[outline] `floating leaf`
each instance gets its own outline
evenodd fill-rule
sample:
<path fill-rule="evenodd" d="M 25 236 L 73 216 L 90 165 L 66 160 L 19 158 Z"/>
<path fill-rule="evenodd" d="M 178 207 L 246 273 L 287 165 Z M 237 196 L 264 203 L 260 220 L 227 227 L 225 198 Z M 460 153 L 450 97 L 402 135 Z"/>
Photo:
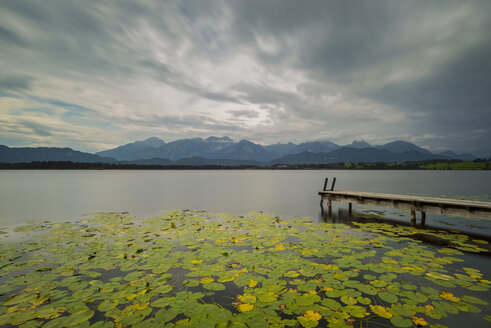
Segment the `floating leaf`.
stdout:
<path fill-rule="evenodd" d="M 237 306 L 237 310 L 240 312 L 245 312 L 252 311 L 254 309 L 254 305 L 253 304 L 245 303 Z"/>
<path fill-rule="evenodd" d="M 392 324 L 396 327 L 404 328 L 408 327 L 410 327 L 414 324 L 413 323 L 412 321 L 401 316 L 393 316 L 390 320 Z"/>
<path fill-rule="evenodd" d="M 206 284 L 211 283 L 215 281 L 215 279 L 211 277 L 205 277 L 201 279 L 200 282 L 202 284 Z"/>
<path fill-rule="evenodd" d="M 252 304 L 256 303 L 257 297 L 251 294 L 246 294 L 248 293 L 242 295 L 238 295 L 238 299 L 242 302 L 244 303 L 248 303 Z"/>
<path fill-rule="evenodd" d="M 374 281 L 370 281 L 370 284 L 374 286 L 375 287 L 385 287 L 387 284 L 387 282 L 383 280 L 372 280 Z"/>
<path fill-rule="evenodd" d="M 289 277 L 294 278 L 299 276 L 300 274 L 299 272 L 295 271 L 289 271 L 284 274 L 285 277 Z"/>
<path fill-rule="evenodd" d="M 203 288 L 210 290 L 212 290 L 216 291 L 225 290 L 226 286 L 220 283 L 216 283 L 212 282 L 213 283 L 207 283 L 203 285 Z"/>
<path fill-rule="evenodd" d="M 316 327 L 318 325 L 318 321 L 323 318 L 322 317 L 318 312 L 316 312 L 309 310 L 308 312 L 307 310 L 303 316 L 298 316 L 297 319 L 302 326 L 308 328 L 312 327 Z"/>
<path fill-rule="evenodd" d="M 283 244 L 279 244 L 272 250 L 277 251 L 281 251 L 286 250 L 286 248 Z"/>
<path fill-rule="evenodd" d="M 443 290 L 440 292 L 440 296 L 444 299 L 454 302 L 459 302 L 461 299 L 457 297 L 456 297 L 450 292 L 448 292 Z"/>
<path fill-rule="evenodd" d="M 314 294 L 307 293 L 297 297 L 296 300 L 297 304 L 301 306 L 306 306 L 311 305 L 315 303 L 320 301 L 321 299 L 318 295 Z"/>
<path fill-rule="evenodd" d="M 371 311 L 381 317 L 389 319 L 394 315 L 388 311 L 387 310 L 385 307 L 377 305 L 370 305 L 370 307 Z"/>
<path fill-rule="evenodd" d="M 420 326 L 427 326 L 428 324 L 428 322 L 423 318 L 414 316 L 410 318 L 412 319 L 412 320 L 415 325 Z"/>
<path fill-rule="evenodd" d="M 269 292 L 259 295 L 258 296 L 258 301 L 264 303 L 269 303 L 273 302 L 277 300 L 278 295 L 277 295 L 273 292 Z"/>
<path fill-rule="evenodd" d="M 109 300 L 105 300 L 99 304 L 97 308 L 98 310 L 102 312 L 106 312 L 115 308 L 119 303 L 119 301 L 117 300 L 112 300 L 114 301 Z"/>
<path fill-rule="evenodd" d="M 321 303 L 324 306 L 328 308 L 332 308 L 337 309 L 341 308 L 341 304 L 338 302 L 334 300 L 330 299 L 323 299 Z"/>
<path fill-rule="evenodd" d="M 71 327 L 87 321 L 94 315 L 94 311 L 91 310 L 87 308 L 86 308 L 74 313 L 73 313 L 69 316 L 63 319 L 63 326 L 67 327 Z"/>
<path fill-rule="evenodd" d="M 377 294 L 382 300 L 388 303 L 395 303 L 398 301 L 398 297 L 396 295 L 386 292 L 381 292 Z"/>
<path fill-rule="evenodd" d="M 462 295 L 462 300 L 469 303 L 474 304 L 485 305 L 489 305 L 489 302 L 486 301 L 472 296 L 464 295 L 463 297 Z"/>
<path fill-rule="evenodd" d="M 341 299 L 342 302 L 348 305 L 353 305 L 357 303 L 357 301 L 354 297 L 350 296 L 342 296 Z"/>
<path fill-rule="evenodd" d="M 258 283 L 258 282 L 252 279 L 250 279 L 249 282 L 249 287 L 251 288 L 255 287 Z"/>
<path fill-rule="evenodd" d="M 371 303 L 371 300 L 369 298 L 365 297 L 362 297 L 360 296 L 355 299 L 360 303 L 364 305 L 367 305 Z"/>
<path fill-rule="evenodd" d="M 426 273 L 426 276 L 437 279 L 441 280 L 445 280 L 445 281 L 453 279 L 453 277 L 436 272 L 428 272 L 430 273 Z"/>

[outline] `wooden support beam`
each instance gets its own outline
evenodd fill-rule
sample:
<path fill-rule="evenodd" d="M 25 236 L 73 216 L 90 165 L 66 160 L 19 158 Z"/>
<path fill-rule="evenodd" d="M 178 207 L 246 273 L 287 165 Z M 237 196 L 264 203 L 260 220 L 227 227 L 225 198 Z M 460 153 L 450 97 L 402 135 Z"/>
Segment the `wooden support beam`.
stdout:
<path fill-rule="evenodd" d="M 411 225 L 414 226 L 416 225 L 416 214 L 414 209 L 411 209 L 410 214 L 411 221 Z"/>
<path fill-rule="evenodd" d="M 323 191 L 326 191 L 327 190 L 328 178 L 325 178 L 324 187 L 323 186 Z"/>
<path fill-rule="evenodd" d="M 352 204 L 350 201 L 349 206 L 349 213 L 351 216 L 352 212 Z"/>
<path fill-rule="evenodd" d="M 425 227 L 423 226 L 425 226 L 426 218 L 426 212 L 422 211 L 421 214 L 421 226 Z"/>
<path fill-rule="evenodd" d="M 329 190 L 333 191 L 334 189 L 334 188 L 336 181 L 336 177 L 334 177 L 332 182 L 331 189 Z"/>

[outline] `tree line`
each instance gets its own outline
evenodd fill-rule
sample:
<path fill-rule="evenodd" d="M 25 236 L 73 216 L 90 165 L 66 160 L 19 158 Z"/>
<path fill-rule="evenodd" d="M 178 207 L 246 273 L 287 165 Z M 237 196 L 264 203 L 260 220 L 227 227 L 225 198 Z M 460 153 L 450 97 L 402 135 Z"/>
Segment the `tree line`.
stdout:
<path fill-rule="evenodd" d="M 345 163 L 341 162 L 337 163 L 321 164 L 277 164 L 270 166 L 248 165 L 233 166 L 219 165 L 201 165 L 197 166 L 191 165 L 165 165 L 143 164 L 128 164 L 75 162 L 67 161 L 35 161 L 27 163 L 0 163 L 0 169 L 9 170 L 13 169 L 26 170 L 32 169 L 45 170 L 75 170 L 79 169 L 86 170 L 182 170 L 194 170 L 198 169 L 207 170 L 225 170 L 248 169 L 292 170 L 324 169 L 359 170 L 409 170 L 424 169 L 424 166 L 432 164 L 446 164 L 465 163 L 460 160 L 427 160 L 425 161 L 413 161 L 401 163 L 388 163 L 384 162 L 370 163 Z M 479 159 L 468 163 L 486 163 L 482 169 L 489 169 L 489 160 L 483 160 Z M 447 170 L 451 168 L 447 164 Z"/>

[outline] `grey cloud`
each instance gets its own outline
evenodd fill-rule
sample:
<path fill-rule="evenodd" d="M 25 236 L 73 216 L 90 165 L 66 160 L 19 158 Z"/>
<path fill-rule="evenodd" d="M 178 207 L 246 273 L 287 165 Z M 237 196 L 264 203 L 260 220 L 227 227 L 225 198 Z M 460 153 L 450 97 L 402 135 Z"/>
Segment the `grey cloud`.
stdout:
<path fill-rule="evenodd" d="M 258 111 L 245 109 L 246 110 L 232 110 L 228 111 L 229 114 L 236 118 L 244 117 L 245 118 L 255 118 L 259 117 L 259 113 L 257 112 Z"/>
<path fill-rule="evenodd" d="M 70 70 L 109 72 L 114 71 L 127 73 L 132 71 L 128 61 L 128 48 L 129 44 L 124 44 L 123 36 L 126 22 L 131 22 L 130 17 L 125 17 L 121 19 L 111 19 L 111 9 L 100 2 L 86 3 L 66 1 L 45 2 L 19 1 L 2 2 L 2 11 L 17 20 L 25 26 L 24 30 L 29 29 L 34 33 L 22 34 L 17 30 L 15 41 L 11 36 L 6 42 L 14 43 L 27 49 L 23 52 L 16 50 L 14 54 L 24 61 L 18 62 L 18 66 L 26 65 L 39 70 L 43 66 L 52 74 L 61 74 L 63 69 Z M 12 58 L 11 62 L 16 62 L 17 58 Z M 0 27 L 7 30 L 6 26 Z"/>
<path fill-rule="evenodd" d="M 276 89 L 268 86 L 262 85 L 258 85 L 241 83 L 232 87 L 233 89 L 242 94 L 243 98 L 249 102 L 253 103 L 262 104 L 276 104 L 290 102 L 296 102 L 298 98 L 297 94 Z"/>
<path fill-rule="evenodd" d="M 52 136 L 51 131 L 50 133 L 50 128 L 42 124 L 36 123 L 36 122 L 20 120 L 19 123 L 24 126 L 31 129 L 36 135 L 41 136 Z"/>
<path fill-rule="evenodd" d="M 491 3 L 487 1 L 431 1 L 392 2 L 382 1 L 310 1 L 306 2 L 290 1 L 247 1 L 234 3 L 235 36 L 254 50 L 257 58 L 270 68 L 280 70 L 285 67 L 294 67 L 310 76 L 311 82 L 297 87 L 305 97 L 299 101 L 297 95 L 284 95 L 255 92 L 254 100 L 272 103 L 273 98 L 289 99 L 287 109 L 292 111 L 300 105 L 301 111 L 317 117 L 322 110 L 316 107 L 321 96 L 337 90 L 352 96 L 364 97 L 407 113 L 406 128 L 416 135 L 433 132 L 447 136 L 469 134 L 476 130 L 485 131 L 474 143 L 469 142 L 468 146 L 489 143 L 491 120 L 491 92 L 491 71 L 490 67 L 491 21 Z M 423 76 L 400 76 L 397 81 L 387 80 L 388 76 L 402 69 L 409 72 L 423 70 Z M 271 40 L 278 49 L 269 52 L 261 47 L 260 39 Z M 303 109 L 305 99 L 315 100 Z M 412 114 L 423 113 L 419 118 Z M 353 119 L 361 119 L 358 113 Z"/>
<path fill-rule="evenodd" d="M 2 48 L 2 65 L 9 66 L 10 77 L 0 80 L 0 89 L 33 94 L 32 81 L 36 79 L 36 86 L 46 77 L 60 80 L 69 79 L 90 90 L 118 88 L 119 80 L 127 84 L 154 79 L 156 85 L 166 84 L 188 96 L 189 112 L 204 111 L 203 104 L 230 103 L 235 107 L 223 111 L 237 121 L 224 122 L 209 116 L 183 115 L 177 110 L 164 107 L 154 109 L 169 115 L 126 119 L 115 118 L 110 111 L 85 113 L 116 124 L 132 124 L 143 129 L 161 126 L 215 134 L 238 130 L 234 136 L 240 134 L 241 123 L 257 116 L 260 109 L 266 111 L 271 121 L 264 133 L 262 124 L 257 126 L 257 135 L 287 140 L 292 133 L 310 140 L 330 129 L 340 143 L 350 143 L 353 131 L 341 131 L 348 128 L 381 138 L 404 133 L 415 136 L 431 133 L 443 137 L 427 143 L 447 142 L 450 148 L 455 141 L 463 149 L 487 144 L 490 137 L 491 75 L 491 33 L 491 1 L 424 0 L 404 1 L 249 0 L 245 1 L 119 1 L 115 2 L 29 1 L 2 1 L 0 14 L 7 15 L 24 28 L 17 29 L 6 20 L 0 22 L 0 44 Z M 238 76 L 227 76 L 225 85 L 220 76 L 204 77 L 191 70 L 231 64 Z M 296 91 L 294 81 L 284 89 L 266 76 L 280 76 L 286 71 L 300 77 Z M 403 127 L 377 120 L 377 107 L 384 108 L 383 114 L 403 116 Z M 67 94 L 50 104 L 80 113 L 77 109 L 64 106 L 71 97 Z M 326 99 L 338 95 L 343 99 L 331 105 Z M 303 123 L 285 128 L 286 123 L 296 119 Z M 22 77 L 15 72 L 28 72 L 32 77 Z M 117 103 L 119 95 L 116 91 L 111 100 Z M 145 96 L 135 94 L 135 103 Z M 245 62 L 243 75 L 240 67 Z M 314 124 L 323 128 L 312 129 Z"/>
<path fill-rule="evenodd" d="M 415 124 L 418 130 L 430 131 L 450 137 L 458 135 L 460 139 L 466 135 L 473 135 L 473 131 L 479 130 L 486 131 L 472 143 L 484 145 L 488 144 L 491 139 L 491 94 L 490 90 L 491 84 L 491 37 L 490 42 L 478 45 L 473 49 L 461 54 L 453 60 L 446 63 L 424 78 L 394 83 L 375 90 L 367 95 L 383 103 L 404 108 L 412 113 L 421 113 L 423 118 Z M 455 141 L 461 144 L 460 149 L 465 149 L 461 139 Z"/>
<path fill-rule="evenodd" d="M 26 46 L 27 44 L 23 38 L 14 31 L 5 27 L 1 26 L 0 27 L 0 44 L 8 45 L 11 44 L 19 46 Z"/>
<path fill-rule="evenodd" d="M 441 68 L 436 69 L 428 76 L 414 80 L 407 80 L 384 86 L 367 95 L 384 102 L 422 111 L 434 111 L 439 113 L 454 114 L 465 113 L 470 109 L 474 114 L 489 112 L 491 104 L 491 92 L 487 92 L 491 86 L 491 40 L 491 36 L 488 43 L 481 44 L 466 52 L 458 55 L 455 59 L 444 63 Z"/>
<path fill-rule="evenodd" d="M 0 91 L 6 91 L 29 90 L 31 87 L 31 83 L 34 78 L 23 75 L 15 74 L 2 74 L 0 71 Z"/>
<path fill-rule="evenodd" d="M 166 128 L 171 131 L 173 130 L 181 133 L 189 131 L 200 131 L 210 133 L 214 131 L 223 131 L 227 132 L 234 131 L 239 131 L 243 129 L 240 125 L 220 121 L 216 120 L 208 115 L 198 114 L 196 115 L 153 115 L 141 117 L 111 117 L 113 123 L 123 126 L 135 125 L 147 128 Z"/>
<path fill-rule="evenodd" d="M 258 105 L 259 107 L 267 110 L 274 119 L 276 124 L 281 119 L 290 119 L 292 115 L 300 118 L 309 119 L 313 119 L 322 117 L 329 113 L 328 109 L 318 104 L 314 104 L 318 99 L 310 97 L 305 97 L 303 93 L 280 90 L 266 85 L 250 84 L 241 83 L 232 87 L 233 91 L 237 91 L 243 101 Z"/>
<path fill-rule="evenodd" d="M 141 66 L 149 69 L 151 74 L 161 81 L 181 91 L 200 97 L 211 100 L 220 102 L 241 103 L 241 100 L 227 92 L 212 91 L 203 86 L 197 81 L 193 79 L 183 72 L 178 71 L 168 65 L 147 59 L 140 62 Z"/>
<path fill-rule="evenodd" d="M 434 1 L 388 2 L 384 0 L 368 1 L 311 1 L 303 2 L 286 0 L 268 1 L 253 0 L 234 2 L 234 19 L 235 37 L 255 48 L 259 58 L 268 58 L 258 42 L 261 38 L 268 38 L 280 47 L 269 63 L 285 64 L 290 63 L 318 78 L 348 82 L 353 73 L 357 73 L 375 66 L 397 65 L 412 55 L 417 55 L 419 51 L 423 51 L 433 44 L 456 40 L 445 40 L 446 35 L 454 27 L 441 24 L 435 24 L 435 20 L 454 22 L 446 18 L 469 6 L 459 1 Z M 485 12 L 490 10 L 490 4 L 483 1 L 474 1 L 475 8 L 472 13 L 476 16 L 487 17 Z M 459 22 L 461 31 L 474 23 L 467 21 L 464 16 Z M 424 31 L 419 25 L 427 26 Z"/>

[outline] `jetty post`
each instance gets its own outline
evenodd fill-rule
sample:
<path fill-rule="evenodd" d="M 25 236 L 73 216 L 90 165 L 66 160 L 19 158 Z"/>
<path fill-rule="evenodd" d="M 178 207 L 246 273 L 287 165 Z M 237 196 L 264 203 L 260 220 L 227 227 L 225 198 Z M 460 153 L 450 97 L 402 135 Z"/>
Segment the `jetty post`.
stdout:
<path fill-rule="evenodd" d="M 328 210 L 330 216 L 332 212 L 332 201 L 330 197 L 327 198 L 328 204 Z M 323 191 L 328 191 L 327 188 L 328 182 L 328 178 L 325 178 L 323 189 Z M 331 187 L 329 191 L 333 191 L 335 186 L 336 181 L 336 177 L 334 177 L 332 182 Z M 320 205 L 322 208 L 323 206 L 323 202 L 324 198 L 322 197 L 321 196 Z"/>
<path fill-rule="evenodd" d="M 411 226 L 415 226 L 416 224 L 416 213 L 414 208 L 410 210 L 410 214 Z"/>

